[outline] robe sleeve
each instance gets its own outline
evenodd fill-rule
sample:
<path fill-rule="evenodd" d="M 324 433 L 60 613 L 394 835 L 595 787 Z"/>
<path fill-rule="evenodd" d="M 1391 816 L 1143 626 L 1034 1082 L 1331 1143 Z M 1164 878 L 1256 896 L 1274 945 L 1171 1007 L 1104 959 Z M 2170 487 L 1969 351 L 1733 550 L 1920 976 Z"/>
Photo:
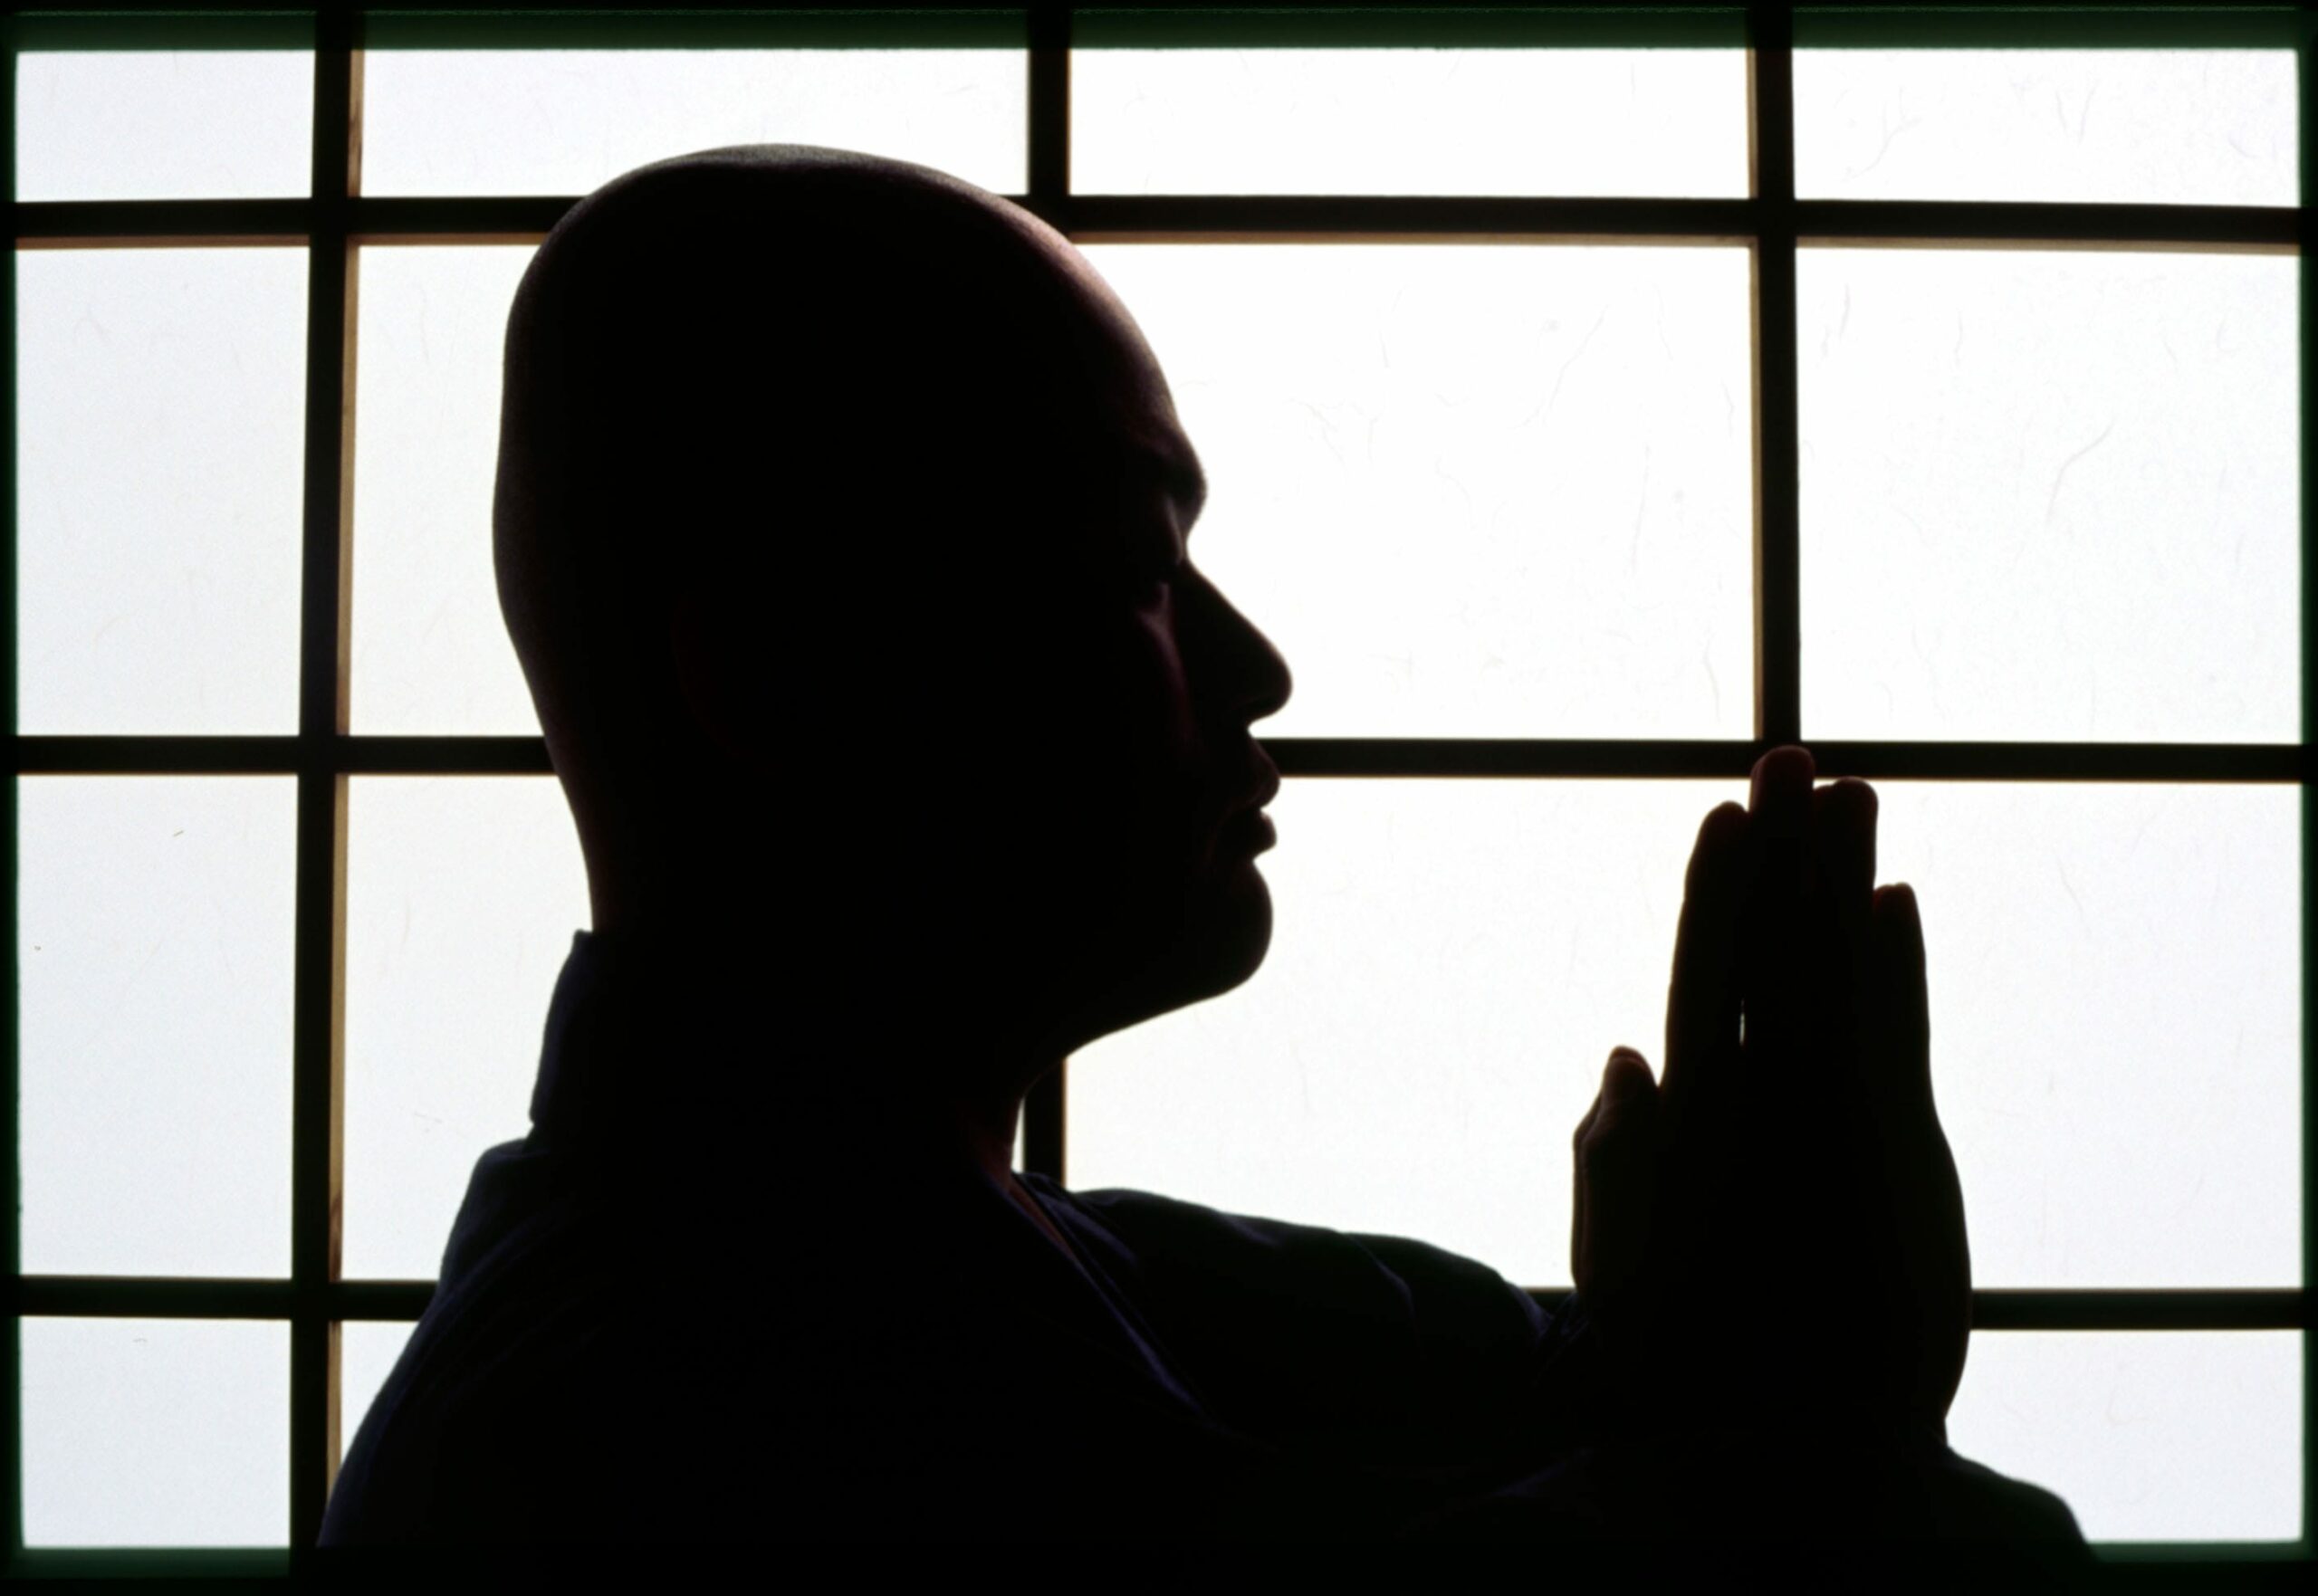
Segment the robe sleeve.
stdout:
<path fill-rule="evenodd" d="M 1079 1213 L 1092 1218 L 1118 1250 L 1103 1261 L 1137 1297 L 1166 1350 L 1218 1418 L 1251 1433 L 1328 1451 L 1347 1459 L 1431 1469 L 1496 1466 L 1514 1458 L 1536 1467 L 1591 1438 L 1598 1393 L 1594 1344 L 1581 1309 L 1550 1312 L 1489 1266 L 1422 1241 L 1237 1215 L 1150 1193 L 1113 1190 L 1067 1194 Z"/>

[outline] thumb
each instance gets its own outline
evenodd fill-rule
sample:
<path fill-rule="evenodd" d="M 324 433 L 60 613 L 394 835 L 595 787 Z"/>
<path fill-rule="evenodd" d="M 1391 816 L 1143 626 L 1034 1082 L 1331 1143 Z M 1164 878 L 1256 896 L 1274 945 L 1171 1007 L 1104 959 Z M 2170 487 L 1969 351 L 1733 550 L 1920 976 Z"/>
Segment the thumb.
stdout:
<path fill-rule="evenodd" d="M 1656 1159 L 1658 1090 L 1654 1076 L 1640 1055 L 1623 1046 L 1611 1054 L 1594 1107 L 1582 1123 L 1576 1139 L 1576 1201 L 1573 1218 L 1573 1274 L 1581 1292 L 1598 1300 L 1617 1295 L 1640 1269 L 1649 1229 Z"/>

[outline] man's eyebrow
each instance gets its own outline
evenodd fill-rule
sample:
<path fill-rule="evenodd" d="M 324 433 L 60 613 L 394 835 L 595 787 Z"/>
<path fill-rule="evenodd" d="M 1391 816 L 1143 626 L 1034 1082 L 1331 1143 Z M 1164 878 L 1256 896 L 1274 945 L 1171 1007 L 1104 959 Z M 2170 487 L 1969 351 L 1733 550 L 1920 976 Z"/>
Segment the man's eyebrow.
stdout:
<path fill-rule="evenodd" d="M 1167 489 L 1180 500 L 1189 504 L 1194 516 L 1203 508 L 1208 495 L 1208 483 L 1203 470 L 1194 458 L 1187 454 L 1155 449 L 1138 452 L 1138 459 L 1157 474 Z"/>

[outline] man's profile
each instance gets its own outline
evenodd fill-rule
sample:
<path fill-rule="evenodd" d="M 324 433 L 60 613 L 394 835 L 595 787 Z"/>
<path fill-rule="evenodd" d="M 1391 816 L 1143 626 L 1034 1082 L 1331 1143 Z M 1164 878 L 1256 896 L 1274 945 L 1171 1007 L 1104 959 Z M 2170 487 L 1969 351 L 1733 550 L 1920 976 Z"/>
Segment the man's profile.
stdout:
<path fill-rule="evenodd" d="M 1932 1104 L 1920 929 L 1909 889 L 1874 886 L 1874 797 L 1862 782 L 1818 788 L 1802 750 L 1766 755 L 1750 801 L 1706 816 L 1691 865 L 1660 1071 L 1621 1051 L 1576 1138 L 1576 1297 L 1551 1314 L 1484 1266 L 1419 1242 L 1228 1214 L 1145 1192 L 1077 1192 L 1009 1167 L 1024 1094 L 1088 1041 L 1246 982 L 1269 947 L 1271 907 L 1258 864 L 1279 776 L 1250 731 L 1290 695 L 1288 665 L 1190 558 L 1205 483 L 1158 365 L 1125 308 L 1064 237 L 1019 207 L 924 167 L 808 146 L 745 146 L 660 161 L 607 184 L 562 217 L 529 267 L 508 324 L 494 536 L 501 602 L 587 857 L 594 929 L 578 933 L 550 1010 L 528 1136 L 480 1160 L 426 1314 L 350 1447 L 322 1529 L 324 1546 L 727 1545 L 816 1535 L 868 1540 L 1523 1540 L 1640 1546 L 1730 1537 L 1959 1543 L 2062 1567 L 2083 1547 L 2059 1501 L 1955 1458 L 1943 1433 L 1970 1326 L 1962 1200 Z"/>

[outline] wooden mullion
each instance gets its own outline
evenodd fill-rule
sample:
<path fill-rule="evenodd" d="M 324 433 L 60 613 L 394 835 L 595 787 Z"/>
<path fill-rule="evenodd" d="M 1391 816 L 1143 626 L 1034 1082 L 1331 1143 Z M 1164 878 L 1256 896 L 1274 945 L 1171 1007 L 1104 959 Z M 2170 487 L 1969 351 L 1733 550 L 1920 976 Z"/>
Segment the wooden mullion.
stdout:
<path fill-rule="evenodd" d="M 289 1537 L 294 1558 L 315 1543 L 335 1474 L 340 1360 L 328 1290 L 339 1267 L 342 1181 L 342 1076 L 346 777 L 331 762 L 347 723 L 346 644 L 350 571 L 346 545 L 353 285 L 347 237 L 352 131 L 351 14 L 324 10 L 317 18 L 310 210 L 295 880 L 292 1093 Z"/>

